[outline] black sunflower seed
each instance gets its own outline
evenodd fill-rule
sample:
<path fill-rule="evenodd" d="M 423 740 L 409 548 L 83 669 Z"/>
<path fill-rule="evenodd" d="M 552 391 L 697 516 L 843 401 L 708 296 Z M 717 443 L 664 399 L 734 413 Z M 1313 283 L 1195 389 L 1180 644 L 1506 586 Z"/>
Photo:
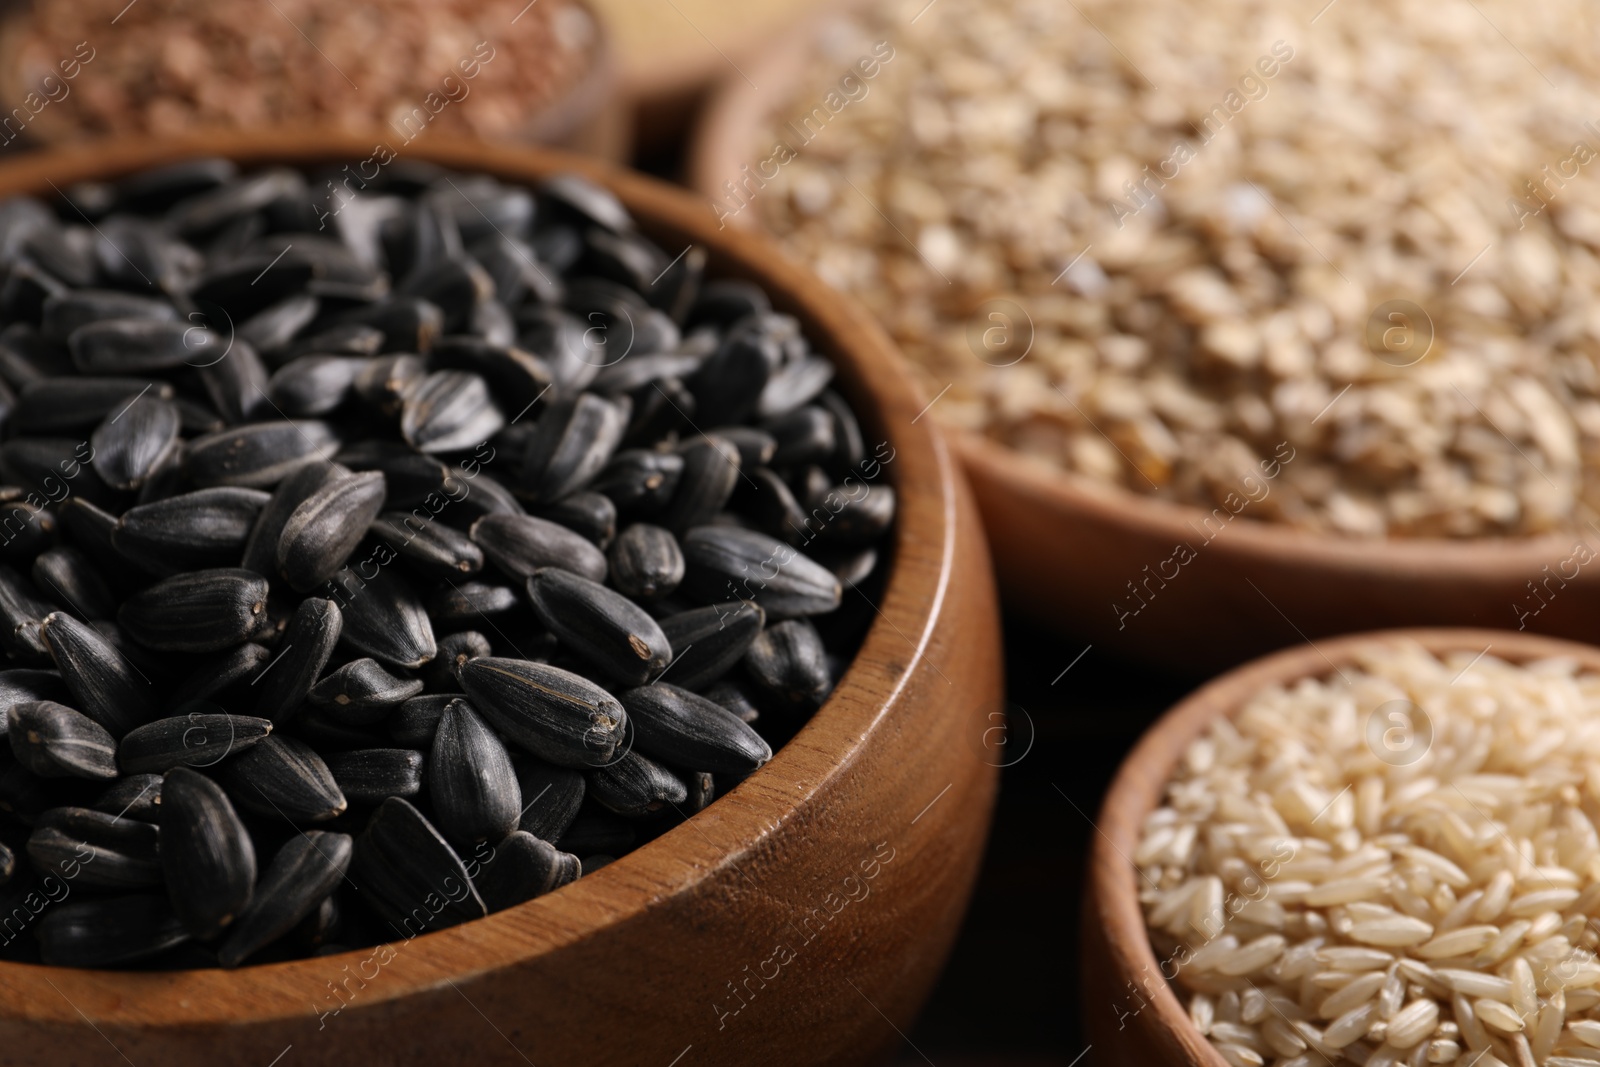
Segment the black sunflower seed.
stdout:
<path fill-rule="evenodd" d="M 308 697 L 311 703 L 325 709 L 327 714 L 339 721 L 352 725 L 368 725 L 382 720 L 396 706 L 421 693 L 424 687 L 422 680 L 396 677 L 374 659 L 363 658 L 352 661 L 323 677 L 310 691 Z"/>
<path fill-rule="evenodd" d="M 64 903 L 54 907 L 40 920 L 37 930 L 42 962 L 53 966 L 108 967 L 149 958 L 186 941 L 190 936 L 165 896 L 142 894 Z"/>
<path fill-rule="evenodd" d="M 224 338 L 210 330 L 181 321 L 125 318 L 98 320 L 75 329 L 67 340 L 73 361 L 81 372 L 92 375 L 135 375 L 174 370 L 186 365 L 198 367 L 223 358 L 227 343 Z"/>
<path fill-rule="evenodd" d="M 273 734 L 220 765 L 218 776 L 232 800 L 245 810 L 261 816 L 285 819 L 295 824 L 322 822 L 340 815 L 347 807 L 346 800 L 324 762 L 314 749 L 298 739 Z"/>
<path fill-rule="evenodd" d="M 760 532 L 728 526 L 703 526 L 688 531 L 681 540 L 687 567 L 682 589 L 686 594 L 705 603 L 732 599 L 751 600 L 761 605 L 769 616 L 777 619 L 822 614 L 839 607 L 842 591 L 840 580 L 832 573 L 788 545 Z"/>
<path fill-rule="evenodd" d="M 297 592 L 307 592 L 339 571 L 364 535 L 368 526 L 382 509 L 385 493 L 384 476 L 379 472 L 337 473 L 326 479 L 296 507 L 285 522 L 277 545 L 275 573 L 282 573 Z"/>
<path fill-rule="evenodd" d="M 164 579 L 126 600 L 117 614 L 120 625 L 142 645 L 158 650 L 191 653 L 215 652 L 245 642 L 258 629 L 267 604 L 268 579 L 238 567 L 191 571 Z"/>
<path fill-rule="evenodd" d="M 687 791 L 683 781 L 665 767 L 635 751 L 631 751 L 606 765 L 588 772 L 588 795 L 605 808 L 622 815 L 638 815 L 657 810 L 672 804 L 680 804 L 687 799 Z"/>
<path fill-rule="evenodd" d="M 405 748 L 368 748 L 328 754 L 325 761 L 340 789 L 351 804 L 362 806 L 376 805 L 389 797 L 413 798 L 421 793 L 427 757 L 423 751 Z"/>
<path fill-rule="evenodd" d="M 684 574 L 684 559 L 675 537 L 666 528 L 640 523 L 636 523 L 624 529 L 607 551 L 612 584 L 625 595 L 639 601 L 652 601 L 668 596 L 676 589 Z"/>
<path fill-rule="evenodd" d="M 382 331 L 370 326 L 355 324 L 347 324 L 330 327 L 315 333 L 298 337 L 277 355 L 284 361 L 303 355 L 312 354 L 336 354 L 372 357 L 380 352 L 384 336 Z"/>
<path fill-rule="evenodd" d="M 7 713 L 7 736 L 13 753 L 22 765 L 40 777 L 73 777 L 104 780 L 116 777 L 116 742 L 104 728 L 84 714 L 59 703 L 42 701 L 12 704 Z"/>
<path fill-rule="evenodd" d="M 437 647 L 429 617 L 421 601 L 410 584 L 390 567 L 383 567 L 369 579 L 359 578 L 354 570 L 346 568 L 331 578 L 326 587 L 336 599 L 344 616 L 342 640 L 353 650 L 394 666 L 408 668 L 419 667 L 434 657 Z"/>
<path fill-rule="evenodd" d="M 369 533 L 394 550 L 416 570 L 429 577 L 445 580 L 459 580 L 481 571 L 484 561 L 483 552 L 468 536 L 442 523 L 432 521 L 425 511 L 420 517 L 416 512 L 387 511 L 380 514 L 370 524 Z"/>
<path fill-rule="evenodd" d="M 475 889 L 461 860 L 439 832 L 409 802 L 397 797 L 383 801 L 356 842 L 350 877 L 364 897 L 390 926 L 380 936 L 408 937 L 484 916 L 488 911 Z"/>
<path fill-rule="evenodd" d="M 705 283 L 692 307 L 687 320 L 688 325 L 693 326 L 709 323 L 724 326 L 755 316 L 770 314 L 772 307 L 767 294 L 755 283 L 741 279 L 718 279 Z"/>
<path fill-rule="evenodd" d="M 462 631 L 438 638 L 438 653 L 433 661 L 423 669 L 423 680 L 430 689 L 447 691 L 458 687 L 457 672 L 469 660 L 492 655 L 492 646 L 484 635 L 475 631 Z"/>
<path fill-rule="evenodd" d="M 21 387 L 18 407 L 9 420 L 12 430 L 28 434 L 46 434 L 86 430 L 124 409 L 137 397 L 171 401 L 174 395 L 171 385 L 148 378 L 110 378 L 73 376 L 37 379 Z"/>
<path fill-rule="evenodd" d="M 824 392 L 833 377 L 834 371 L 832 364 L 823 359 L 807 356 L 790 362 L 772 376 L 760 395 L 756 414 L 764 419 L 782 416 L 811 402 Z"/>
<path fill-rule="evenodd" d="M 437 306 L 424 299 L 400 295 L 369 306 L 357 308 L 342 314 L 335 325 L 372 327 L 382 331 L 383 339 L 379 347 L 379 352 L 402 352 L 425 353 L 442 330 L 443 314 Z"/>
<path fill-rule="evenodd" d="M 0 718 L 13 704 L 43 701 L 63 702 L 70 699 L 58 671 L 20 668 L 0 671 Z"/>
<path fill-rule="evenodd" d="M 698 690 L 720 678 L 740 660 L 765 623 L 765 613 L 756 603 L 743 601 L 683 611 L 660 619 L 659 624 L 675 654 L 670 669 L 673 684 L 689 690 Z"/>
<path fill-rule="evenodd" d="M 261 948 L 283 936 L 328 898 L 343 880 L 353 854 L 353 839 L 345 834 L 311 830 L 288 840 L 278 851 L 263 872 L 252 902 L 234 921 L 217 955 L 223 967 L 234 967 Z"/>
<path fill-rule="evenodd" d="M 238 324 L 236 335 L 264 354 L 274 354 L 290 344 L 296 335 L 315 318 L 320 306 L 319 299 L 306 293 L 287 297 L 254 314 Z M 280 365 L 289 359 L 277 360 Z"/>
<path fill-rule="evenodd" d="M 88 441 L 52 437 L 48 438 L 15 438 L 0 445 L 0 471 L 7 483 L 28 489 L 50 501 L 78 498 L 111 505 L 114 494 L 101 480 L 92 467 L 93 450 Z M 13 536 L 20 532 L 7 525 L 6 530 Z"/>
<path fill-rule="evenodd" d="M 64 613 L 57 612 L 45 617 L 40 629 L 51 656 L 77 706 L 90 718 L 108 730 L 113 737 L 120 737 L 152 717 L 155 695 L 151 682 L 111 643 L 89 626 Z"/>
<path fill-rule="evenodd" d="M 541 415 L 529 440 L 522 461 L 521 485 L 533 500 L 556 501 L 582 487 L 604 467 L 617 447 L 627 426 L 628 412 L 622 407 L 591 394 L 585 393 L 571 399 L 558 401 Z"/>
<path fill-rule="evenodd" d="M 442 521 L 458 529 L 468 530 L 477 519 L 489 515 L 523 515 L 525 510 L 512 492 L 490 475 L 480 472 L 465 493 L 460 492 L 461 479 L 453 479 L 453 488 L 448 491 L 453 506 L 437 512 Z"/>
<path fill-rule="evenodd" d="M 159 851 L 159 829 L 153 823 L 84 808 L 60 807 L 42 813 L 26 845 L 29 858 L 39 869 L 67 880 L 79 880 L 82 885 L 118 890 L 136 890 L 162 886 L 164 876 Z"/>
<path fill-rule="evenodd" d="M 171 401 L 157 397 L 144 396 L 135 399 L 123 409 L 108 416 L 95 430 L 90 439 L 94 454 L 94 466 L 104 482 L 116 490 L 136 490 L 170 456 L 177 443 L 181 420 L 177 408 Z"/>
<path fill-rule="evenodd" d="M 626 716 L 620 703 L 604 689 L 576 674 L 547 665 L 498 657 L 485 657 L 467 662 L 460 671 L 460 680 L 474 707 L 510 740 L 550 763 L 570 767 L 593 767 L 607 763 L 625 734 Z"/>
<path fill-rule="evenodd" d="M 232 220 L 264 210 L 276 200 L 305 200 L 307 196 L 306 181 L 299 173 L 276 167 L 248 177 L 228 177 L 211 189 L 186 197 L 172 206 L 165 217 L 165 223 L 171 232 L 190 238 L 214 232 Z"/>
<path fill-rule="evenodd" d="M 616 533 L 617 507 L 607 496 L 594 492 L 582 491 L 573 493 L 553 503 L 537 507 L 534 512 L 539 517 L 559 524 L 580 534 L 604 550 L 609 546 Z"/>
<path fill-rule="evenodd" d="M 731 444 L 738 450 L 741 470 L 748 473 L 771 464 L 777 448 L 777 442 L 772 435 L 758 428 L 735 425 L 720 427 L 712 431 L 712 435 Z"/>
<path fill-rule="evenodd" d="M 688 793 L 684 806 L 685 815 L 689 815 L 705 809 L 716 796 L 715 779 L 711 772 L 703 771 L 694 771 L 681 773 Z"/>
<path fill-rule="evenodd" d="M 427 374 L 426 363 L 417 355 L 400 353 L 368 360 L 351 383 L 355 393 L 367 404 L 386 416 L 400 414 L 406 396 Z"/>
<path fill-rule="evenodd" d="M 705 689 L 703 695 L 747 723 L 754 723 L 760 716 L 759 709 L 744 684 L 736 679 L 723 679 Z"/>
<path fill-rule="evenodd" d="M 561 568 L 596 582 L 603 581 L 608 570 L 605 554 L 587 539 L 555 523 L 525 515 L 494 514 L 485 516 L 472 525 L 469 536 L 482 550 L 486 558 L 511 578 L 526 579 L 540 568 Z"/>
<path fill-rule="evenodd" d="M 516 828 L 521 806 L 520 789 L 508 754 L 502 742 L 467 701 L 457 699 L 446 706 L 437 728 L 427 766 L 428 785 L 438 826 L 448 837 L 463 842 L 499 840 Z"/>
<path fill-rule="evenodd" d="M 491 585 L 483 582 L 465 582 L 457 584 L 449 582 L 435 591 L 428 603 L 429 615 L 443 627 L 479 624 L 489 617 L 510 611 L 518 605 L 517 591 L 508 586 Z"/>
<path fill-rule="evenodd" d="M 818 542 L 832 547 L 861 547 L 873 544 L 888 531 L 896 511 L 896 497 L 892 487 L 885 485 L 863 485 L 864 491 L 858 495 L 842 487 L 834 488 L 824 502 L 834 514 L 818 533 Z"/>
<path fill-rule="evenodd" d="M 198 490 L 127 509 L 112 529 L 112 544 L 120 553 L 156 575 L 172 575 L 196 567 L 226 567 L 237 566 L 252 528 L 269 497 L 266 493 L 248 488 L 221 487 Z"/>
<path fill-rule="evenodd" d="M 546 841 L 530 833 L 518 830 L 495 844 L 493 857 L 482 865 L 473 882 L 490 913 L 511 907 L 544 894 L 566 882 L 577 857 L 561 853 Z"/>
<path fill-rule="evenodd" d="M 656 519 L 659 524 L 680 535 L 692 528 L 708 522 L 724 508 L 740 480 L 739 451 L 734 445 L 714 436 L 702 436 L 682 446 L 683 469 L 671 501 Z"/>
<path fill-rule="evenodd" d="M 427 365 L 433 371 L 463 371 L 478 375 L 486 382 L 500 406 L 515 418 L 544 396 L 552 381 L 550 369 L 534 355 L 510 345 L 496 344 L 479 337 L 458 335 L 439 338 L 428 354 Z"/>
<path fill-rule="evenodd" d="M 384 726 L 393 741 L 408 748 L 431 749 L 439 720 L 442 716 L 444 708 L 453 700 L 458 699 L 455 694 L 445 693 L 414 697 L 406 701 L 385 720 Z"/>
<path fill-rule="evenodd" d="M 314 463 L 303 466 L 289 474 L 277 485 L 268 501 L 260 510 L 245 543 L 242 561 L 243 568 L 271 577 L 278 574 L 278 548 L 285 527 L 297 508 L 325 483 L 347 473 L 347 469 L 337 464 Z"/>
<path fill-rule="evenodd" d="M 43 621 L 53 610 L 50 604 L 38 596 L 35 588 L 9 567 L 0 565 L 0 645 L 14 657 L 25 662 L 44 662 L 48 654 L 41 627 Z"/>
<path fill-rule="evenodd" d="M 246 750 L 268 736 L 273 728 L 270 719 L 198 711 L 150 722 L 129 732 L 117 746 L 117 763 L 123 775 L 162 773 L 176 766 L 203 768 L 214 766 L 229 756 Z"/>
<path fill-rule="evenodd" d="M 47 338 L 64 342 L 81 327 L 110 320 L 140 320 L 172 323 L 178 320 L 177 311 L 168 303 L 159 299 L 111 290 L 79 289 L 45 300 L 39 329 Z"/>
<path fill-rule="evenodd" d="M 36 586 L 47 595 L 55 599 L 60 606 L 87 620 L 114 618 L 117 610 L 117 600 L 109 586 L 86 554 L 77 548 L 69 545 L 61 545 L 41 553 L 34 560 L 32 574 Z"/>
<path fill-rule="evenodd" d="M 754 412 L 774 370 L 780 365 L 782 357 L 777 342 L 769 336 L 749 330 L 730 334 L 686 382 L 694 396 L 698 410 L 717 413 L 719 421 L 740 422 Z"/>
<path fill-rule="evenodd" d="M 620 594 L 592 581 L 554 567 L 538 571 L 528 580 L 528 596 L 538 618 L 563 644 L 619 685 L 642 685 L 661 672 L 670 660 L 672 650 L 658 624 L 639 606 Z"/>
<path fill-rule="evenodd" d="M 751 644 L 743 660 L 752 680 L 770 695 L 792 706 L 812 711 L 825 700 L 833 685 L 822 640 L 815 627 L 808 620 L 800 619 L 778 623 L 763 630 Z"/>
<path fill-rule="evenodd" d="M 159 774 L 125 774 L 109 786 L 93 801 L 92 808 L 96 811 L 121 819 L 129 819 L 153 823 L 158 821 L 160 789 L 162 778 Z"/>
<path fill-rule="evenodd" d="M 307 355 L 288 362 L 273 373 L 267 384 L 267 398 L 278 411 L 291 418 L 310 418 L 328 415 L 340 407 L 352 392 L 356 377 L 366 368 L 368 360 L 358 357 L 323 355 Z"/>
<path fill-rule="evenodd" d="M 617 696 L 627 711 L 635 734 L 635 749 L 678 767 L 693 767 L 713 772 L 743 774 L 757 769 L 772 757 L 771 749 L 750 725 L 706 698 L 664 682 L 623 691 Z"/>
<path fill-rule="evenodd" d="M 342 633 L 343 617 L 337 605 L 328 599 L 306 598 L 296 609 L 282 640 L 283 648 L 249 683 L 250 688 L 258 690 L 254 711 L 257 716 L 271 720 L 278 726 L 286 725 L 299 711 L 315 681 L 320 677 Z"/>
<path fill-rule="evenodd" d="M 401 432 L 407 442 L 420 451 L 427 453 L 460 451 L 485 442 L 504 426 L 505 418 L 494 404 L 485 380 L 478 375 L 459 371 L 439 371 L 428 375 L 405 394 L 401 416 Z"/>
<path fill-rule="evenodd" d="M 200 437 L 190 443 L 186 453 L 185 468 L 190 479 L 198 486 L 236 486 L 259 489 L 272 487 L 294 471 L 308 464 L 330 462 L 339 449 L 338 437 L 330 424 L 316 420 L 289 420 L 238 426 Z"/>
<path fill-rule="evenodd" d="M 160 807 L 160 856 L 172 908 L 190 935 L 203 939 L 215 936 L 243 913 L 250 903 L 258 869 L 253 843 L 227 795 L 217 783 L 187 767 L 177 767 L 164 774 Z"/>
<path fill-rule="evenodd" d="M 512 760 L 523 799 L 523 807 L 518 823 L 520 829 L 548 841 L 558 840 L 577 817 L 586 791 L 586 781 L 582 772 L 569 768 L 559 767 L 520 753 L 512 753 Z"/>
<path fill-rule="evenodd" d="M 197 667 L 170 691 L 170 701 L 176 706 L 208 700 L 236 685 L 256 678 L 276 654 L 264 645 L 251 642 L 239 645 L 209 659 Z"/>

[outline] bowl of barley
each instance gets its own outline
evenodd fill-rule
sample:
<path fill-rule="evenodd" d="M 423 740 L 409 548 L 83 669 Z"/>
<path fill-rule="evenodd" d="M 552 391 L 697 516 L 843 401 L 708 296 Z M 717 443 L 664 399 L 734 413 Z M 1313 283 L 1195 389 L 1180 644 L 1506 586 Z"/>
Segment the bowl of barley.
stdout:
<path fill-rule="evenodd" d="M 1083 917 L 1086 1024 L 1102 1063 L 1260 1066 L 1460 1064 L 1565 1067 L 1600 1062 L 1600 934 L 1592 921 L 1600 900 L 1600 648 L 1540 636 L 1465 629 L 1416 629 L 1344 637 L 1277 653 L 1219 677 L 1171 710 L 1128 757 L 1105 798 L 1091 855 Z"/>
<path fill-rule="evenodd" d="M 1600 188 L 1581 177 L 1600 149 L 1591 47 L 1600 35 L 1593 11 L 1573 1 L 1532 14 L 1504 0 L 1446 15 L 1421 2 L 1339 4 L 1305 17 L 1257 0 L 1200 5 L 1162 0 L 1074 5 L 906 1 L 827 21 L 781 44 L 761 64 L 760 91 L 730 77 L 702 124 L 691 177 L 723 225 L 755 225 L 875 313 L 913 365 L 933 420 L 952 433 L 977 492 L 1007 602 L 1081 642 L 1186 669 L 1215 669 L 1305 638 L 1382 626 L 1472 624 L 1586 637 L 1599 605 L 1600 383 L 1590 310 L 1600 289 Z M 1527 31 L 1511 49 L 1493 28 L 1511 21 Z"/>

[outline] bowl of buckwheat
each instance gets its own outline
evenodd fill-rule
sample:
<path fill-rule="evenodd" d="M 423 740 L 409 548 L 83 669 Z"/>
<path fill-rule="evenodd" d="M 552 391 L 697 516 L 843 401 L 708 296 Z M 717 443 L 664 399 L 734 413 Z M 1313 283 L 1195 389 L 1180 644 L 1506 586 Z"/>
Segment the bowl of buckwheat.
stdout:
<path fill-rule="evenodd" d="M 1503 2 L 1442 13 L 1424 3 L 1341 3 L 1305 13 L 1251 0 L 1211 4 L 940 1 L 881 5 L 832 19 L 778 49 L 759 92 L 731 78 L 703 125 L 693 178 L 722 225 L 755 225 L 875 313 L 912 364 L 933 420 L 953 435 L 982 506 L 1004 595 L 1017 608 L 1082 641 L 1186 668 L 1211 668 L 1307 637 L 1372 626 L 1460 622 L 1583 636 L 1600 598 L 1592 561 L 1600 547 L 1600 330 L 1592 306 L 1600 284 L 1600 188 L 1588 179 L 1600 146 L 1593 46 L 1600 34 L 1592 9 L 1576 2 L 1533 10 Z"/>
<path fill-rule="evenodd" d="M 449 135 L 564 145 L 619 160 L 625 152 L 627 118 L 613 104 L 616 79 L 604 20 L 580 0 L 424 3 L 413 0 L 335 4 L 288 0 L 265 8 L 237 2 L 69 0 L 61 3 L 15 5 L 0 22 L 0 87 L 14 107 L 0 127 L 0 148 L 58 144 L 132 133 L 171 135 L 203 130 L 280 128 L 376 131 L 408 144 L 422 135 Z"/>

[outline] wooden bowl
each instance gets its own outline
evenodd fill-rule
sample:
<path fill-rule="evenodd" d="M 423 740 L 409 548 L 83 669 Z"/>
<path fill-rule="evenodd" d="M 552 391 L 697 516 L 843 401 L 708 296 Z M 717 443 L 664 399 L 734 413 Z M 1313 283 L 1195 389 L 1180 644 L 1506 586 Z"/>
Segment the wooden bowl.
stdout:
<path fill-rule="evenodd" d="M 1206 674 L 1301 640 L 1381 627 L 1456 625 L 1507 627 L 1583 639 L 1600 635 L 1600 567 L 1583 563 L 1600 555 L 1600 528 L 1525 539 L 1438 540 L 1430 539 L 1358 540 L 1306 532 L 1250 519 L 1248 505 L 1238 515 L 1167 502 L 1055 470 L 972 433 L 952 434 L 980 507 L 1006 605 L 1074 640 L 1120 656 Z M 762 73 L 758 92 L 736 77 L 726 79 L 704 112 L 687 169 L 692 187 L 714 201 L 724 197 L 723 185 L 761 157 L 752 147 L 768 112 L 787 103 L 811 51 L 814 34 L 796 34 L 772 48 L 756 65 Z M 754 205 L 727 218 L 729 226 L 760 227 Z"/>
<path fill-rule="evenodd" d="M 719 231 L 695 199 L 655 182 L 560 153 L 428 137 L 415 157 L 526 182 L 560 171 L 578 171 L 611 187 L 669 254 L 694 243 L 708 250 L 713 274 L 756 280 L 838 366 L 837 384 L 861 414 L 865 435 L 895 450 L 885 468 L 901 499 L 891 571 L 865 644 L 829 701 L 768 765 L 686 823 L 561 891 L 476 921 L 382 948 L 232 971 L 108 972 L 0 963 L 0 1063 L 185 1065 L 244 1064 L 473 1064 L 844 1064 L 873 1062 L 896 1046 L 940 970 L 966 906 L 983 849 L 999 771 L 984 758 L 983 733 L 1002 690 L 997 608 L 976 511 L 946 446 L 926 421 L 912 422 L 920 403 L 890 345 L 863 312 L 748 235 Z M 372 151 L 370 138 L 234 134 L 183 140 L 126 140 L 23 156 L 0 164 L 0 195 L 40 192 L 203 154 L 221 154 L 247 165 L 362 159 Z"/>
<path fill-rule="evenodd" d="M 631 112 L 619 93 L 620 69 L 612 30 L 613 22 L 596 9 L 595 0 L 568 0 L 586 14 L 595 31 L 587 62 L 580 76 L 541 109 L 527 113 L 513 139 L 522 143 L 555 146 L 618 163 L 627 161 L 631 148 L 632 124 Z M 0 10 L 0 95 L 21 102 L 35 86 L 25 83 L 17 56 L 29 11 L 27 3 L 7 3 Z M 0 145 L 0 154 L 41 147 L 89 143 L 101 139 L 63 123 L 57 111 L 46 104 L 36 120 L 24 126 L 14 140 Z M 185 136 L 208 137 L 212 127 L 185 130 Z M 283 125 L 304 132 L 309 124 L 289 121 Z M 436 133 L 425 128 L 415 136 L 431 139 Z M 387 139 L 392 143 L 404 137 L 389 129 Z M 536 57 L 521 56 L 510 61 L 532 62 Z M 92 61 L 84 71 L 96 74 Z"/>
<path fill-rule="evenodd" d="M 1124 761 L 1107 794 L 1097 820 L 1088 863 L 1082 919 L 1082 1015 L 1100 1067 L 1227 1067 L 1227 1062 L 1196 1029 L 1158 966 L 1137 896 L 1136 873 L 1130 859 L 1138 845 L 1144 820 L 1158 805 L 1173 769 L 1191 742 L 1219 717 L 1230 716 L 1265 687 L 1326 675 L 1356 661 L 1359 650 L 1400 640 L 1414 641 L 1433 653 L 1468 652 L 1476 655 L 1492 645 L 1492 655 L 1513 663 L 1555 656 L 1571 657 L 1583 670 L 1600 671 L 1600 648 L 1547 637 L 1496 630 L 1460 629 L 1406 629 L 1349 636 L 1286 650 L 1240 667 L 1204 686 L 1161 717 Z"/>

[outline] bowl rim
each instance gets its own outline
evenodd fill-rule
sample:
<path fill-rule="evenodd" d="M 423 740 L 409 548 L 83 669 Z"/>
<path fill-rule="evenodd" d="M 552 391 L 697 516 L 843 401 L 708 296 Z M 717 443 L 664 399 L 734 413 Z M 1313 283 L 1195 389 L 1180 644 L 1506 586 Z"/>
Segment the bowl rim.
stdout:
<path fill-rule="evenodd" d="M 691 193 L 591 158 L 546 148 L 440 136 L 407 148 L 403 157 L 528 184 L 558 173 L 578 173 L 612 189 L 652 236 L 670 234 L 706 249 L 717 276 L 746 277 L 765 287 L 776 309 L 798 315 L 815 347 L 836 363 L 835 386 L 849 398 L 868 434 L 877 434 L 894 451 L 883 463 L 899 504 L 889 572 L 863 643 L 827 702 L 767 764 L 696 816 L 561 890 L 473 921 L 396 943 L 409 964 L 360 1000 L 362 1011 L 498 969 L 527 966 L 539 957 L 641 917 L 646 910 L 722 872 L 761 862 L 773 839 L 822 788 L 839 781 L 888 722 L 897 700 L 917 675 L 950 589 L 955 559 L 958 471 L 946 445 L 931 424 L 912 421 L 922 404 L 919 391 L 889 339 L 857 304 L 825 287 L 759 236 L 717 227 L 712 213 Z M 0 962 L 0 989 L 6 993 L 3 1015 L 52 1024 L 78 1025 L 80 996 L 95 1003 L 94 1019 L 113 1025 L 179 1027 L 268 1023 L 304 1019 L 327 981 L 378 956 L 371 946 L 340 954 L 226 970 L 118 971 Z M 375 135 L 300 128 L 74 144 L 0 161 L 0 197 L 66 188 L 79 180 L 100 180 L 195 156 L 223 156 L 248 167 L 346 162 L 369 157 Z"/>
<path fill-rule="evenodd" d="M 1158 805 L 1172 770 L 1188 745 L 1218 718 L 1235 716 L 1245 702 L 1266 687 L 1324 675 L 1357 661 L 1363 652 L 1411 642 L 1436 655 L 1458 652 L 1484 653 L 1492 648 L 1498 658 L 1518 663 L 1559 656 L 1573 658 L 1582 669 L 1600 671 L 1600 647 L 1544 635 L 1489 629 L 1446 627 L 1377 630 L 1303 644 L 1255 659 L 1212 679 L 1166 711 L 1144 734 L 1119 767 L 1097 814 L 1085 880 L 1084 915 L 1086 929 L 1097 923 L 1114 969 L 1112 985 L 1125 976 L 1162 975 L 1139 902 L 1135 868 L 1130 858 L 1137 847 L 1144 820 Z M 1227 1067 L 1227 1062 L 1197 1029 L 1164 976 L 1141 986 L 1153 1011 L 1153 1022 L 1142 1025 L 1173 1041 L 1204 1067 Z"/>
<path fill-rule="evenodd" d="M 1228 535 L 1208 544 L 1207 553 L 1350 573 L 1401 572 L 1421 580 L 1446 579 L 1471 571 L 1489 581 L 1517 581 L 1537 574 L 1541 566 L 1565 555 L 1583 529 L 1559 530 L 1520 537 L 1444 538 L 1345 537 L 1258 520 L 1245 511 L 1239 516 L 1250 521 L 1228 524 Z M 1086 520 L 1122 528 L 1173 545 L 1196 536 L 1195 527 L 1215 510 L 1147 495 L 1120 485 L 1101 485 L 1008 447 L 976 431 L 942 426 L 974 482 L 998 481 L 1010 495 L 1043 506 L 1061 525 Z M 756 131 L 771 110 L 787 102 L 824 27 L 855 12 L 853 3 L 817 13 L 790 35 L 772 42 L 761 56 L 762 84 L 754 88 L 737 76 L 725 76 L 711 90 L 689 146 L 684 174 L 690 187 L 710 200 L 722 196 L 718 183 L 738 177 L 756 141 Z M 767 233 L 756 212 L 741 210 L 727 218 L 731 225 Z"/>

